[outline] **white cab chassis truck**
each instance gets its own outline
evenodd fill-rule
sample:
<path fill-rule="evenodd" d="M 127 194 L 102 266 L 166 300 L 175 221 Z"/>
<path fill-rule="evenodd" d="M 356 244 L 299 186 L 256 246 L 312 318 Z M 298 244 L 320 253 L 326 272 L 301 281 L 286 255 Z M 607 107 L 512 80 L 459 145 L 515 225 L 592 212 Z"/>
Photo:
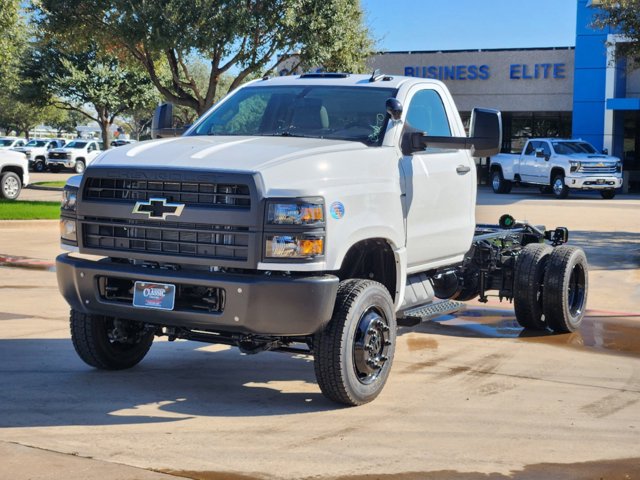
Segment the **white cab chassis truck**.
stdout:
<path fill-rule="evenodd" d="M 72 169 L 77 173 L 83 173 L 85 169 L 101 152 L 98 142 L 94 140 L 77 139 L 70 142 L 61 148 L 54 148 L 47 153 L 46 165 L 49 170 L 55 173 L 60 171 L 63 168 Z"/>
<path fill-rule="evenodd" d="M 474 109 L 468 138 L 449 92 L 439 81 L 377 74 L 371 76 L 323 73 L 258 80 L 244 85 L 218 103 L 181 136 L 139 143 L 107 151 L 65 187 L 61 212 L 62 246 L 71 251 L 56 258 L 59 288 L 72 309 L 70 316 L 72 341 L 81 360 L 98 369 L 130 369 L 144 358 L 155 336 L 232 345 L 249 354 L 272 350 L 313 354 L 317 382 L 326 397 L 349 406 L 370 402 L 381 392 L 393 364 L 397 325 L 410 326 L 462 308 L 465 301 L 478 297 L 485 302 L 489 291 L 514 302 L 517 319 L 524 328 L 565 332 L 577 330 L 585 311 L 588 285 L 587 262 L 582 250 L 564 245 L 569 236 L 565 227 L 549 231 L 503 215 L 498 225 L 475 225 L 476 178 L 474 157 L 496 154 L 501 134 L 500 112 Z M 158 109 L 153 122 L 156 135 L 174 133 L 170 104 Z"/>
<path fill-rule="evenodd" d="M 592 145 L 582 140 L 572 140 L 553 138 L 528 140 L 520 155 L 501 154 L 491 157 L 490 170 L 493 192 L 501 194 L 510 192 L 513 184 L 538 185 L 542 193 L 552 193 L 558 198 L 566 198 L 571 190 L 597 190 L 605 200 L 614 198 L 617 188 L 622 187 L 622 163 L 618 158 L 598 153 Z"/>
<path fill-rule="evenodd" d="M 0 153 L 0 199 L 14 200 L 18 198 L 22 188 L 29 184 L 29 180 L 28 161 L 24 154 L 8 150 L 2 150 Z"/>

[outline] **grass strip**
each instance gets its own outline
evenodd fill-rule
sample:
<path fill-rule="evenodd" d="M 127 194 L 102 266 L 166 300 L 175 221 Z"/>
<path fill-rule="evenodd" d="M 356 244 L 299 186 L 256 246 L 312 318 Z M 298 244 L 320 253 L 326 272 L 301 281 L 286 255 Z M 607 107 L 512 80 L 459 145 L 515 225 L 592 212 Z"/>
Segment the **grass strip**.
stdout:
<path fill-rule="evenodd" d="M 55 187 L 62 188 L 66 185 L 66 181 L 47 181 L 43 182 L 36 182 L 29 185 L 33 185 L 45 187 Z"/>
<path fill-rule="evenodd" d="M 0 199 L 0 220 L 24 220 L 47 219 L 55 219 L 59 218 L 60 212 L 60 202 L 21 201 L 17 200 L 15 201 Z"/>

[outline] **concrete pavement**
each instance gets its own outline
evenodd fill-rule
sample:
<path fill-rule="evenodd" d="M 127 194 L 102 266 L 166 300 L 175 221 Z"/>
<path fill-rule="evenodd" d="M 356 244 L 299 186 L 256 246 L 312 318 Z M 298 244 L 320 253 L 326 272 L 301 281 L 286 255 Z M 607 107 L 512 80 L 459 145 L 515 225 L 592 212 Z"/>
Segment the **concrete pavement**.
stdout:
<path fill-rule="evenodd" d="M 156 341 L 148 357 L 136 368 L 121 372 L 94 371 L 78 359 L 69 340 L 66 303 L 58 295 L 54 271 L 0 267 L 0 374 L 4 388 L 0 389 L 0 458 L 0 479 L 53 478 L 167 478 L 163 474 L 199 479 L 298 478 L 388 479 L 637 478 L 640 474 L 640 324 L 639 308 L 640 200 L 622 197 L 609 202 L 589 196 L 561 201 L 526 193 L 499 196 L 483 190 L 479 195 L 478 221 L 493 222 L 503 213 L 570 228 L 575 241 L 586 249 L 591 266 L 590 313 L 580 332 L 568 335 L 525 335 L 517 325 L 510 305 L 483 307 L 472 301 L 468 311 L 401 332 L 392 374 L 382 395 L 374 403 L 356 408 L 341 408 L 323 398 L 315 381 L 310 357 L 272 353 L 246 357 L 235 349 L 183 341 Z M 58 252 L 56 221 L 39 222 L 0 222 L 0 253 L 51 261 Z"/>

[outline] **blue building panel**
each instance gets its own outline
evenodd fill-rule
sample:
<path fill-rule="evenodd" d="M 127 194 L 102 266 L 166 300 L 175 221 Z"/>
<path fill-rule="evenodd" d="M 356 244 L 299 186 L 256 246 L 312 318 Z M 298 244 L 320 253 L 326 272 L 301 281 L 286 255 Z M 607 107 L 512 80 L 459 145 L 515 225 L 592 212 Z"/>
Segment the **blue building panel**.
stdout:
<path fill-rule="evenodd" d="M 580 35 L 576 38 L 575 61 L 576 68 L 599 68 L 606 69 L 607 65 L 607 59 L 606 55 L 607 51 L 606 45 L 607 37 L 606 33 L 598 35 Z"/>
<path fill-rule="evenodd" d="M 614 110 L 631 111 L 640 110 L 640 98 L 612 98 L 606 100 L 606 108 L 609 110 Z"/>
<path fill-rule="evenodd" d="M 603 102 L 606 83 L 606 70 L 603 69 L 585 68 L 576 69 L 574 73 L 574 102 L 587 101 L 598 101 Z"/>

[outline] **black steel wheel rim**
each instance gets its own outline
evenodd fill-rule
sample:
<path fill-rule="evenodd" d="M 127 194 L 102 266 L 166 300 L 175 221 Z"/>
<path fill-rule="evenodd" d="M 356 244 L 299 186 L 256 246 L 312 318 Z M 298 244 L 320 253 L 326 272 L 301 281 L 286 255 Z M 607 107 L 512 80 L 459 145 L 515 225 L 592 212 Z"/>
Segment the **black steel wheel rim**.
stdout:
<path fill-rule="evenodd" d="M 586 287 L 585 289 L 586 281 L 585 271 L 582 265 L 578 264 L 572 268 L 568 286 L 568 305 L 569 311 L 572 317 L 576 317 L 582 315 L 585 301 Z"/>
<path fill-rule="evenodd" d="M 392 343 L 390 339 L 390 328 L 387 320 L 383 312 L 377 306 L 371 306 L 364 311 L 359 320 L 354 337 L 353 352 L 353 358 L 354 370 L 359 381 L 363 384 L 367 385 L 373 383 L 380 375 L 388 359 L 388 352 Z"/>

